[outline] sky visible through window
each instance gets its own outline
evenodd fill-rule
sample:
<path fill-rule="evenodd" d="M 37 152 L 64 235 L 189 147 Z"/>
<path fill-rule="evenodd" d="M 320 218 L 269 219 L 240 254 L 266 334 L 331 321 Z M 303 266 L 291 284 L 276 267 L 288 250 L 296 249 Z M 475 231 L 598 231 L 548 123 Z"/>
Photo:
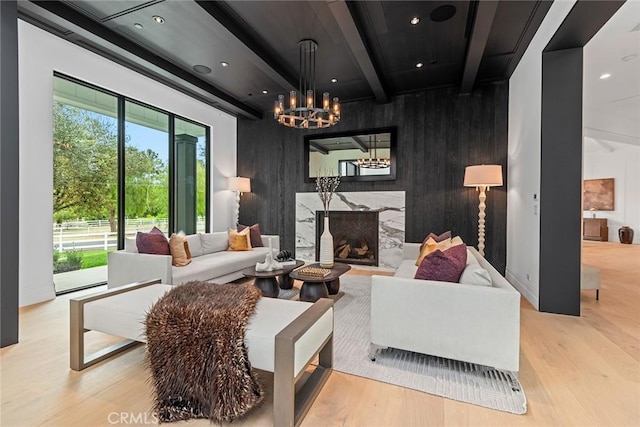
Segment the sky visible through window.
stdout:
<path fill-rule="evenodd" d="M 127 121 L 126 126 L 126 134 L 129 138 L 129 144 L 143 151 L 150 149 L 158 154 L 158 158 L 166 165 L 168 161 L 168 151 L 165 149 L 158 150 L 159 147 L 168 147 L 168 136 L 167 132 L 158 130 Z M 103 120 L 113 127 L 114 131 L 117 129 L 117 120 L 113 117 L 88 110 L 85 110 L 89 115 Z M 198 136 L 198 146 L 205 144 L 205 136 Z M 197 155 L 200 160 L 204 161 L 204 156 L 199 149 Z"/>
<path fill-rule="evenodd" d="M 130 138 L 128 144 L 137 148 L 142 151 L 149 149 L 157 153 L 159 158 L 166 165 L 168 161 L 168 134 L 167 132 L 154 129 L 133 123 L 127 121 L 126 126 L 126 135 Z M 162 146 L 162 149 L 157 149 Z"/>

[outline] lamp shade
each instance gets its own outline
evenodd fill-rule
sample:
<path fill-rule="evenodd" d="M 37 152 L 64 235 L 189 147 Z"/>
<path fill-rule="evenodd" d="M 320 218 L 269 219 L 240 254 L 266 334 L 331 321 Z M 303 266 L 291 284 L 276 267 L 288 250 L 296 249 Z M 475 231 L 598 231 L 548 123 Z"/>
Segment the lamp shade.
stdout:
<path fill-rule="evenodd" d="M 477 187 L 481 186 L 490 187 L 503 185 L 502 172 L 502 165 L 475 165 L 473 166 L 467 166 L 465 170 L 464 182 L 464 186 L 471 187 Z"/>
<path fill-rule="evenodd" d="M 234 191 L 238 191 L 242 193 L 246 193 L 251 191 L 250 184 L 250 179 L 243 177 L 229 177 L 227 179 L 228 189 Z"/>

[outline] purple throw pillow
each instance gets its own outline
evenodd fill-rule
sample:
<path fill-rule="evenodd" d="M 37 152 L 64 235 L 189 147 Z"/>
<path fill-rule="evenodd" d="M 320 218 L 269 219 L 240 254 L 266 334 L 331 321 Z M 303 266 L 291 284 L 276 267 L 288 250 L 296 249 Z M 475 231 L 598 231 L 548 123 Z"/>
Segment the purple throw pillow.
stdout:
<path fill-rule="evenodd" d="M 460 277 L 466 266 L 467 250 L 466 245 L 463 244 L 452 247 L 443 252 L 439 250 L 434 251 L 425 257 L 421 263 L 414 277 L 416 279 L 439 281 L 458 283 Z"/>
<path fill-rule="evenodd" d="M 169 243 L 163 232 L 156 227 L 155 227 L 148 233 L 138 232 L 136 236 L 136 244 L 139 253 L 148 254 L 171 255 Z"/>
<path fill-rule="evenodd" d="M 420 247 L 421 251 L 423 247 L 426 243 L 429 238 L 433 238 L 434 239 L 436 243 L 452 238 L 452 233 L 450 230 L 445 232 L 440 235 L 437 235 L 432 232 L 429 233 L 425 238 L 422 243 Z"/>
<path fill-rule="evenodd" d="M 250 231 L 250 238 L 252 248 L 259 247 L 263 247 L 262 237 L 259 225 L 259 222 L 249 227 Z M 237 228 L 238 233 L 248 227 L 246 225 L 238 224 Z"/>

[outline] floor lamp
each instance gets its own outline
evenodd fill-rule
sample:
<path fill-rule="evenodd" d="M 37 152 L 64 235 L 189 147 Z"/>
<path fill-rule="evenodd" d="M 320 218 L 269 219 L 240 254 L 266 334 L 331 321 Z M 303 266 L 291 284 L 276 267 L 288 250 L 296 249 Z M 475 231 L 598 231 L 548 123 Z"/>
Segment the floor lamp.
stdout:
<path fill-rule="evenodd" d="M 228 189 L 236 193 L 235 214 L 235 227 L 239 222 L 239 218 L 240 198 L 241 194 L 247 192 L 251 192 L 250 183 L 250 179 L 243 177 L 228 177 L 227 180 L 227 185 Z"/>
<path fill-rule="evenodd" d="M 502 172 L 502 165 L 475 165 L 473 166 L 467 166 L 465 170 L 464 182 L 464 186 L 469 187 L 476 187 L 476 190 L 479 190 L 478 239 L 478 251 L 484 257 L 485 239 L 485 226 L 486 192 L 490 187 L 503 185 Z"/>

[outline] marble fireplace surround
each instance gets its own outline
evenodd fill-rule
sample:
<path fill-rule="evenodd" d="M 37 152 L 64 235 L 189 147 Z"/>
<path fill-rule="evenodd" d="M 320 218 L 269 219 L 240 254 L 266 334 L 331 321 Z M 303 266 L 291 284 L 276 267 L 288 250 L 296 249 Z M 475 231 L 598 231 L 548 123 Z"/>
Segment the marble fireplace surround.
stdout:
<path fill-rule="evenodd" d="M 389 269 L 396 269 L 402 260 L 403 245 L 405 240 L 405 191 L 374 191 L 370 192 L 338 192 L 333 195 L 329 211 L 379 211 L 379 267 Z M 296 193 L 296 243 L 295 258 L 310 262 L 315 262 L 315 254 L 316 212 L 323 209 L 320 199 L 317 192 Z"/>

